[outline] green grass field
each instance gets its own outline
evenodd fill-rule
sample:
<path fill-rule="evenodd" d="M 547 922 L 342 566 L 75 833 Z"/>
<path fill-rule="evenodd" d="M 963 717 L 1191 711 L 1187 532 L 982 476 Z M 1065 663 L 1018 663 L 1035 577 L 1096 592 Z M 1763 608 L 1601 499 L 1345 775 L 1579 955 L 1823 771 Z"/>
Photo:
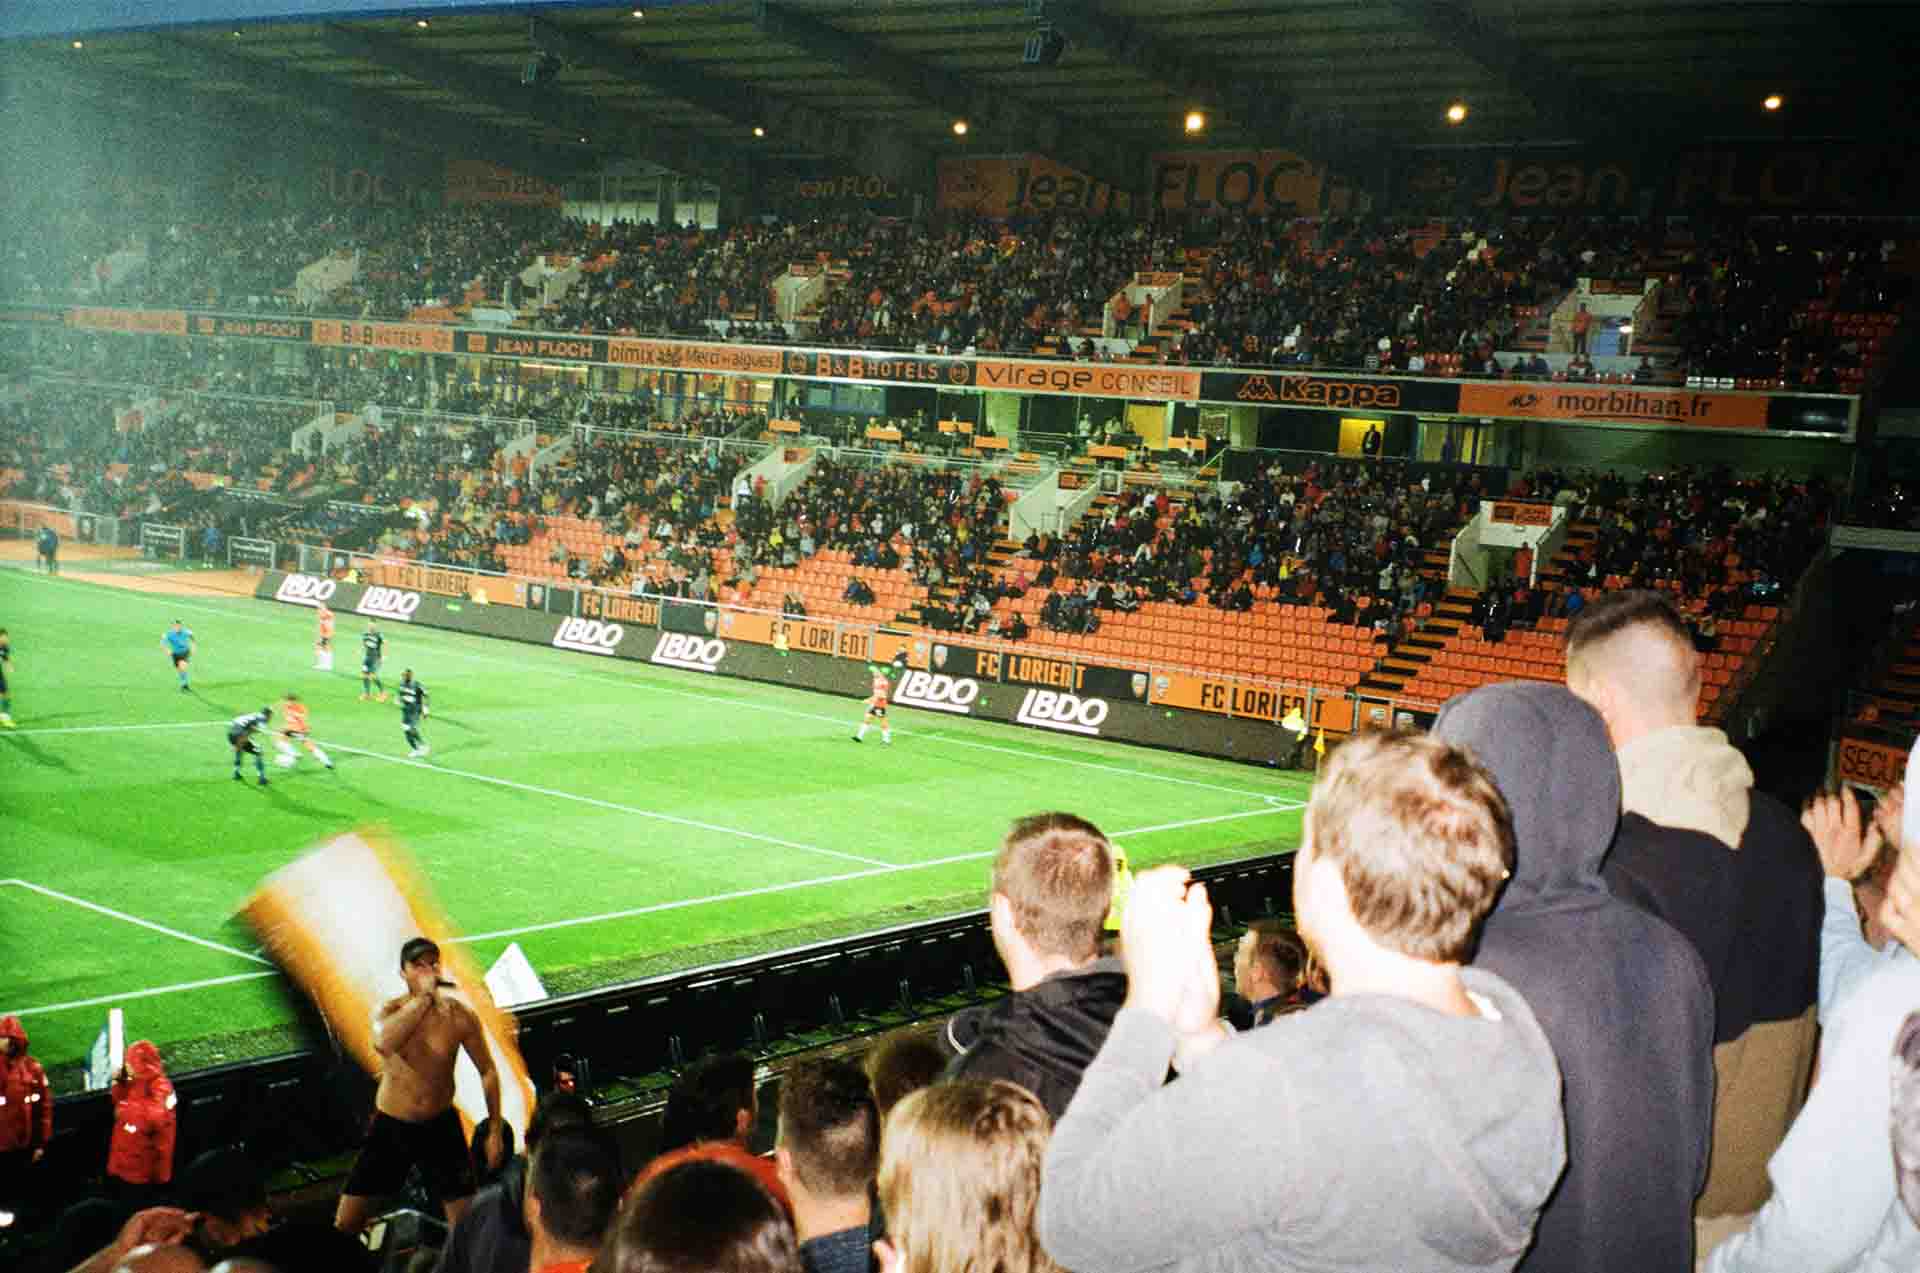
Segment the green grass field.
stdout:
<path fill-rule="evenodd" d="M 289 1040 L 286 992 L 231 912 L 261 878 L 319 840 L 354 827 L 377 826 L 410 850 L 483 967 L 517 939 L 551 991 L 574 990 L 982 906 L 991 854 L 1010 818 L 1051 807 L 1084 813 L 1125 844 L 1133 864 L 1212 863 L 1287 849 L 1297 843 L 1307 780 L 1298 775 L 899 709 L 893 746 L 848 741 L 860 704 L 823 695 L 394 624 L 387 626 L 389 677 L 410 666 L 432 692 L 429 762 L 408 761 L 395 705 L 357 702 L 357 618 L 342 614 L 336 672 L 312 671 L 312 614 L 246 598 L 175 599 L 0 568 L 0 625 L 12 630 L 14 731 L 0 731 L 0 1012 L 19 1012 L 50 1069 L 81 1058 L 112 1004 L 125 1008 L 129 1038 L 154 1038 L 176 1071 L 275 1049 Z M 269 768 L 271 787 L 234 784 L 222 727 L 231 716 L 278 700 L 290 688 L 309 702 L 316 737 L 333 752 L 338 770 Z M 159 640 L 177 615 L 197 634 L 192 694 L 179 693 Z"/>

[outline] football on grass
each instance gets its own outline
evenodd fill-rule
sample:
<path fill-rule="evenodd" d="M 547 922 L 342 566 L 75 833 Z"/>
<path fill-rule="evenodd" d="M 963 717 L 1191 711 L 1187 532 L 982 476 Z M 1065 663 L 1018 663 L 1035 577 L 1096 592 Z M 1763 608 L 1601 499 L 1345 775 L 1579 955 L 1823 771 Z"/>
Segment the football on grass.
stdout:
<path fill-rule="evenodd" d="M 276 757 L 276 762 L 279 767 L 286 768 L 292 768 L 297 762 L 297 754 L 289 753 L 282 753 Z"/>

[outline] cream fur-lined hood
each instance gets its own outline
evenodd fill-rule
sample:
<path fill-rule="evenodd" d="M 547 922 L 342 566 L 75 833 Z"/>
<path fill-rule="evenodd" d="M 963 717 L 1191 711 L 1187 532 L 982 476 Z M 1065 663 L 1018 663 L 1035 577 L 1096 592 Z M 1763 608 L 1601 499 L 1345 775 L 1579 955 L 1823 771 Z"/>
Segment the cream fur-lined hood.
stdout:
<path fill-rule="evenodd" d="M 1704 832 L 1737 849 L 1748 823 L 1753 773 L 1744 756 L 1732 746 L 1721 729 L 1697 726 L 1676 726 L 1646 734 L 1619 749 L 1624 809 L 1665 826 Z"/>

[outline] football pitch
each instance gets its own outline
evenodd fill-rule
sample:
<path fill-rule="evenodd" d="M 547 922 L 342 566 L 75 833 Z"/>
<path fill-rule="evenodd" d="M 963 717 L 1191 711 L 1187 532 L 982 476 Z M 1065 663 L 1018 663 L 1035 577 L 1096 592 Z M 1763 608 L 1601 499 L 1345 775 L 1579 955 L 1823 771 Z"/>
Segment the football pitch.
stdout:
<path fill-rule="evenodd" d="M 410 667 L 431 693 L 428 760 L 409 760 L 395 703 L 358 702 L 358 617 L 341 614 L 335 672 L 313 671 L 313 614 L 244 597 L 177 598 L 0 568 L 0 626 L 11 630 L 14 730 L 0 730 L 0 1011 L 21 1013 L 38 1058 L 67 1078 L 114 1005 L 126 1011 L 128 1038 L 153 1038 L 175 1072 L 278 1050 L 293 1040 L 287 990 L 232 912 L 262 878 L 322 839 L 371 826 L 409 852 L 472 954 L 484 968 L 516 940 L 551 992 L 578 990 L 983 907 L 992 852 L 1013 817 L 1052 808 L 1087 815 L 1124 846 L 1133 865 L 1214 863 L 1290 849 L 1299 841 L 1306 776 L 896 707 L 893 745 L 850 742 L 861 704 L 811 692 L 387 623 L 387 689 Z M 233 783 L 225 723 L 278 701 L 298 691 L 337 769 L 268 767 L 270 786 Z M 181 693 L 160 642 L 177 616 L 197 637 L 191 693 Z"/>

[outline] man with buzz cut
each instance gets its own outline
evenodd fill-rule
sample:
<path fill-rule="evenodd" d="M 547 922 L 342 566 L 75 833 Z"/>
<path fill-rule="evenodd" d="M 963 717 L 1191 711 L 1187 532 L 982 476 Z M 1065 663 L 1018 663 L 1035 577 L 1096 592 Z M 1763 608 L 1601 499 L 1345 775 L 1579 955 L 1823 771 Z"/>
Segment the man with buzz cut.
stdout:
<path fill-rule="evenodd" d="M 1114 848 L 1097 826 L 1071 813 L 1053 812 L 1024 817 L 1012 825 L 995 860 L 989 909 L 993 943 L 1007 970 L 1012 992 L 986 1010 L 958 1013 L 948 1024 L 948 1044 L 961 1054 L 948 1066 L 947 1079 L 1008 1079 L 1033 1091 L 1056 1120 L 1067 1110 L 1085 1068 L 1102 1045 L 1127 992 L 1126 976 L 1118 959 L 1101 956 L 1101 934 L 1113 902 Z"/>
<path fill-rule="evenodd" d="M 400 952 L 400 970 L 408 992 L 382 1003 L 374 1018 L 373 1045 L 382 1062 L 373 1123 L 337 1204 L 334 1227 L 354 1235 L 365 1227 L 376 1199 L 399 1192 L 411 1167 L 419 1165 L 431 1189 L 438 1195 L 451 1225 L 465 1215 L 477 1183 L 459 1117 L 453 1108 L 455 1064 L 463 1049 L 480 1074 L 491 1131 L 485 1145 L 487 1168 L 499 1168 L 504 1158 L 500 1079 L 478 1016 L 458 994 L 456 983 L 442 977 L 439 946 L 422 936 L 406 941 Z"/>
<path fill-rule="evenodd" d="M 1180 867 L 1161 867 L 1135 878 L 1122 926 L 1128 997 L 1047 1148 L 1036 1217 L 1043 1247 L 1072 1273 L 1262 1269 L 1471 1271 L 1512 1269 L 1526 1250 L 1539 1212 L 1567 1162 L 1557 1058 L 1524 998 L 1499 976 L 1464 965 L 1515 860 L 1511 814 L 1490 776 L 1464 752 L 1423 734 L 1361 734 L 1328 755 L 1293 866 L 1294 909 L 1301 934 L 1331 976 L 1327 1000 L 1241 1035 L 1218 1022 L 1220 981 L 1206 889 Z"/>
<path fill-rule="evenodd" d="M 1791 810 L 1755 788 L 1752 769 L 1720 729 L 1699 723 L 1697 709 L 1701 686 L 1699 656 L 1676 609 L 1657 592 L 1617 591 L 1596 596 L 1567 627 L 1567 687 L 1601 715 L 1620 766 L 1624 832 L 1631 815 L 1691 833 L 1694 848 L 1654 851 L 1617 842 L 1604 873 L 1610 888 L 1672 923 L 1701 953 L 1715 985 L 1715 1081 L 1714 1130 L 1708 1179 L 1695 1208 L 1697 1219 L 1741 1216 L 1759 1209 L 1772 1191 L 1766 1167 L 1802 1104 L 1815 1053 L 1822 873 L 1816 848 Z"/>
<path fill-rule="evenodd" d="M 423 758 L 429 755 L 430 749 L 420 732 L 420 720 L 430 713 L 428 692 L 422 683 L 415 679 L 411 669 L 405 669 L 396 694 L 401 711 L 404 735 L 410 749 L 410 758 Z"/>

